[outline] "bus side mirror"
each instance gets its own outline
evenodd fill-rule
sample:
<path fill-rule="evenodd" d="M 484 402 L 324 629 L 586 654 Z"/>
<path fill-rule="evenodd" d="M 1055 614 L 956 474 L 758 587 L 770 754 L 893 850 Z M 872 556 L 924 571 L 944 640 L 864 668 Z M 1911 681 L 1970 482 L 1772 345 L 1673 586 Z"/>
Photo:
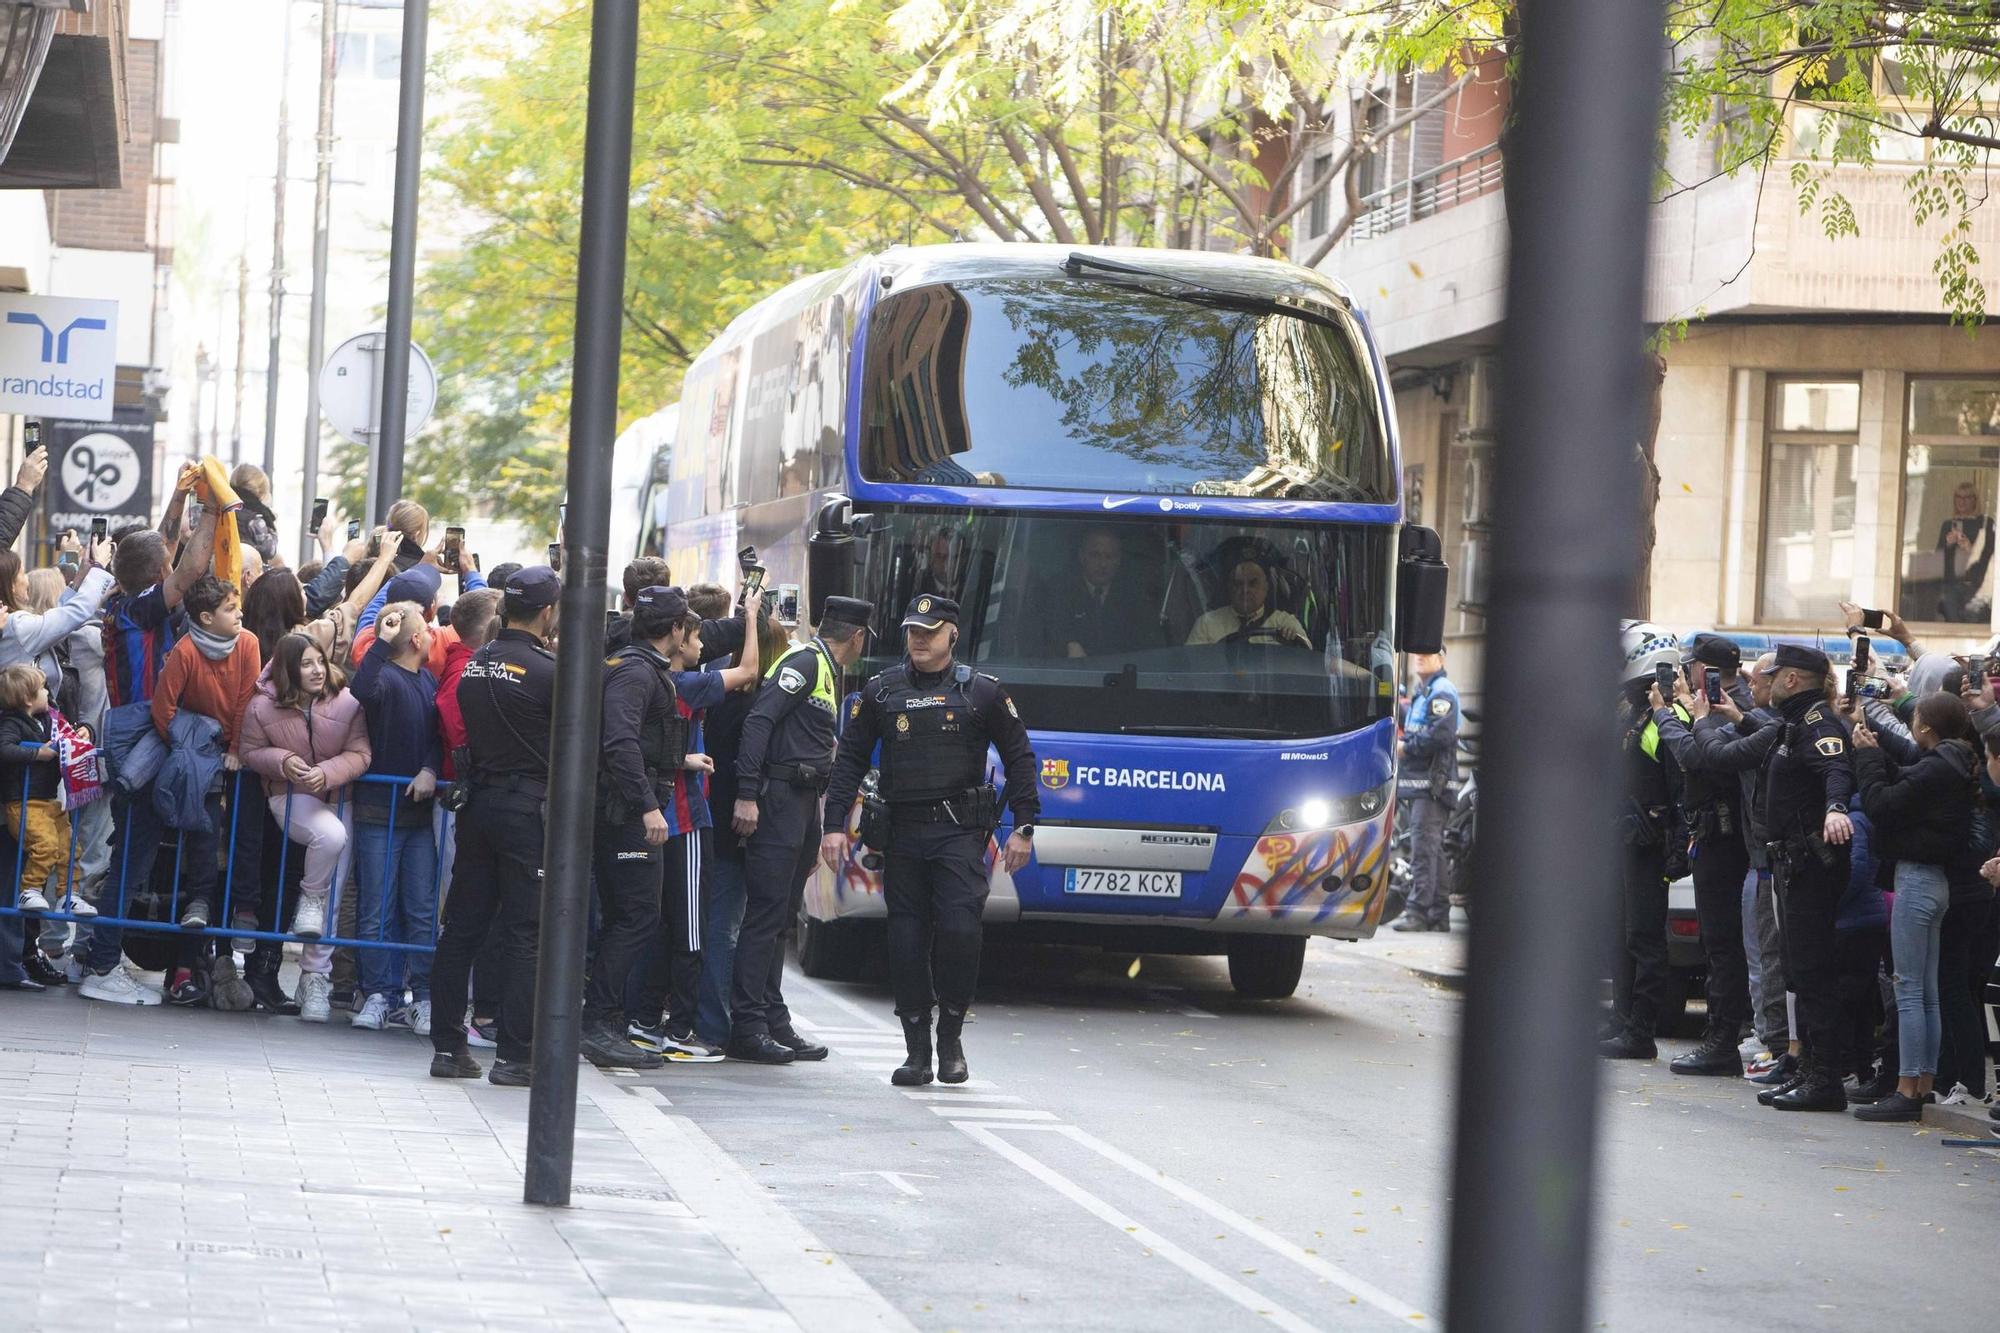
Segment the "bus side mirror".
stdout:
<path fill-rule="evenodd" d="M 1442 559 L 1441 539 L 1433 529 L 1409 524 L 1400 531 L 1396 617 L 1396 647 L 1401 652 L 1427 654 L 1441 652 L 1443 647 L 1448 567 Z"/>
<path fill-rule="evenodd" d="M 852 596 L 854 548 L 852 502 L 845 496 L 836 494 L 828 497 L 818 510 L 808 542 L 809 623 L 817 625 L 828 596 Z"/>

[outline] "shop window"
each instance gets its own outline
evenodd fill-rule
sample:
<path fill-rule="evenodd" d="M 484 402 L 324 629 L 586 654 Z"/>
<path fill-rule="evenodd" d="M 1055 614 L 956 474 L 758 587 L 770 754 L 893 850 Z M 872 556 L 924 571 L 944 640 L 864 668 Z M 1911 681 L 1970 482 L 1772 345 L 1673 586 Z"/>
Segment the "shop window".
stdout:
<path fill-rule="evenodd" d="M 1773 382 L 1767 443 L 1761 561 L 1760 618 L 1770 622 L 1839 625 L 1838 602 L 1853 595 L 1856 477 L 1860 388 L 1858 380 L 1777 379 Z"/>
<path fill-rule="evenodd" d="M 1991 622 L 1995 575 L 1995 507 L 2000 498 L 2000 379 L 1913 378 L 1909 380 L 1898 610 L 1905 620 L 1984 627 Z"/>

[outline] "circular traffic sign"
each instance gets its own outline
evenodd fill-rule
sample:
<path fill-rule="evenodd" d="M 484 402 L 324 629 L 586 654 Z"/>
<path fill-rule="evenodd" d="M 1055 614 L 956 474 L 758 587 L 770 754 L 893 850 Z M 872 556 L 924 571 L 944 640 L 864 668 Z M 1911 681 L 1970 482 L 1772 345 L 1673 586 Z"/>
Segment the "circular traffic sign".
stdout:
<path fill-rule="evenodd" d="M 379 399 L 380 361 L 387 337 L 379 331 L 353 336 L 336 347 L 323 364 L 319 376 L 320 413 L 339 435 L 364 446 L 372 443 Z M 410 346 L 409 374 L 405 437 L 415 436 L 434 410 L 437 394 L 437 374 L 427 355 L 413 342 Z"/>

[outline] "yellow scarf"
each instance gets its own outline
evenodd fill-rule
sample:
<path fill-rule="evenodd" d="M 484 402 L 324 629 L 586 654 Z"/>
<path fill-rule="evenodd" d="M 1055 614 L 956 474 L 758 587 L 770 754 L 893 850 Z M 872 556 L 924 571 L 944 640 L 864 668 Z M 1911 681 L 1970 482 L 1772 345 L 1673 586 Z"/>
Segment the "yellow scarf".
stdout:
<path fill-rule="evenodd" d="M 177 482 L 178 489 L 191 491 L 207 509 L 216 513 L 217 520 L 212 569 L 215 576 L 242 590 L 242 555 L 236 515 L 242 504 L 229 483 L 227 469 L 219 460 L 209 455 L 184 466 Z"/>

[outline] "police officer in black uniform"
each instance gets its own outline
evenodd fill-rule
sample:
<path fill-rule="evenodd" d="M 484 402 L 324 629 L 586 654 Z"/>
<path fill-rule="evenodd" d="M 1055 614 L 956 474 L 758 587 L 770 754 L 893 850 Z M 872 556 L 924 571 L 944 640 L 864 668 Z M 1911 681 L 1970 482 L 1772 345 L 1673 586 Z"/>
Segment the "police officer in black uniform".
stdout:
<path fill-rule="evenodd" d="M 1788 643 L 1777 648 L 1771 699 L 1785 729 L 1765 760 L 1762 785 L 1766 834 L 1783 926 L 1782 940 L 1786 974 L 1797 997 L 1804 1045 L 1797 1076 L 1787 1085 L 1758 1099 L 1786 1111 L 1843 1111 L 1847 1104 L 1842 1079 L 1854 1065 L 1841 1005 L 1834 924 L 1837 906 L 1849 878 L 1849 845 L 1853 831 L 1847 811 L 1855 786 L 1849 728 L 1825 698 L 1831 666 L 1824 652 Z"/>
<path fill-rule="evenodd" d="M 898 1087 L 932 1082 L 932 1007 L 937 1006 L 937 1078 L 946 1083 L 963 1083 L 969 1077 L 960 1032 L 973 996 L 980 958 L 982 915 L 989 888 L 985 851 L 1002 802 L 1012 812 L 1015 826 L 999 858 L 1010 875 L 1029 861 L 1039 801 L 1035 786 L 1036 760 L 1018 713 L 998 679 L 954 661 L 959 609 L 955 601 L 938 595 L 919 595 L 906 608 L 906 660 L 869 680 L 851 707 L 825 803 L 822 857 L 837 874 L 850 853 L 845 820 L 878 742 L 882 745 L 879 793 L 889 812 L 884 880 L 892 982 L 909 1058 L 891 1077 Z M 998 801 L 985 777 L 988 743 L 999 751 L 1006 789 Z"/>
<path fill-rule="evenodd" d="M 679 713 L 670 657 L 687 638 L 688 602 L 680 587 L 653 585 L 634 594 L 627 644 L 606 661 L 602 720 L 602 759 L 592 867 L 598 895 L 598 928 L 584 999 L 582 1051 L 598 1067 L 658 1068 L 663 1058 L 631 1043 L 621 1001 L 629 974 L 659 930 L 664 881 L 663 849 L 671 830 L 661 807 L 671 802 L 686 759 L 689 727 Z"/>
<path fill-rule="evenodd" d="M 454 765 L 468 793 L 458 815 L 452 891 L 447 899 L 432 971 L 434 1077 L 478 1077 L 481 1066 L 467 1054 L 465 1028 L 471 966 L 496 921 L 502 922 L 503 987 L 495 1064 L 487 1077 L 493 1084 L 525 1087 L 531 1083 L 534 991 L 538 940 L 555 658 L 547 645 L 555 630 L 561 586 L 558 576 L 546 565 L 521 568 L 508 579 L 502 606 L 502 629 L 467 662 L 458 692 L 469 743 Z"/>
<path fill-rule="evenodd" d="M 743 727 L 737 763 L 738 793 L 731 824 L 745 845 L 746 900 L 733 977 L 731 1037 L 725 1052 L 730 1058 L 774 1065 L 825 1058 L 828 1048 L 797 1035 L 782 996 L 783 936 L 813 863 L 818 840 L 820 795 L 829 780 L 834 755 L 840 671 L 860 660 L 872 605 L 857 598 L 828 596 L 814 637 L 771 662 Z"/>

